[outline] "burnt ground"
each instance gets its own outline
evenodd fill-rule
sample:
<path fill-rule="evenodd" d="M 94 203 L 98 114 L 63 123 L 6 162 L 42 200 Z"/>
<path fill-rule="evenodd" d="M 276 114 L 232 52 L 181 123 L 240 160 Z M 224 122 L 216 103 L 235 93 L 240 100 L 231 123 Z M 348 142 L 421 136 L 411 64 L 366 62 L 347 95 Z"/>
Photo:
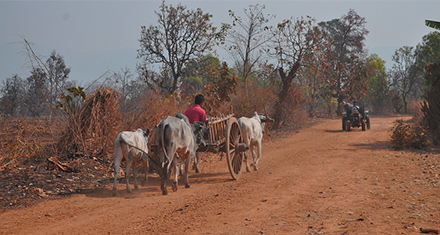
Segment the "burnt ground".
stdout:
<path fill-rule="evenodd" d="M 109 163 L 102 162 L 95 158 L 80 157 L 73 160 L 59 161 L 76 165 L 75 166 L 74 172 L 66 172 L 59 169 L 54 164 L 47 161 L 27 161 L 14 168 L 4 170 L 0 177 L 0 210 L 4 211 L 8 209 L 25 207 L 29 206 L 42 199 L 54 199 L 78 193 L 82 193 L 107 186 L 109 171 Z"/>

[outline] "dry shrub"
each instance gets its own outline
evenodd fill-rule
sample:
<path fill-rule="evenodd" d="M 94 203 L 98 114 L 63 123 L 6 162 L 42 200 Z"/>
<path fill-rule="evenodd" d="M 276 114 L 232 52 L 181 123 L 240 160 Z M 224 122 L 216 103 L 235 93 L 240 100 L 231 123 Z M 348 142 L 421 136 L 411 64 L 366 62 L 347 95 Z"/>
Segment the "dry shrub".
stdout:
<path fill-rule="evenodd" d="M 421 111 L 422 105 L 422 101 L 420 100 L 418 101 L 411 101 L 408 105 L 408 114 L 412 114 L 416 117 L 421 117 L 422 115 L 422 109 Z"/>
<path fill-rule="evenodd" d="M 59 130 L 51 125 L 52 122 L 46 119 L 40 118 L 22 118 L 20 119 L 12 117 L 7 117 L 0 120 L 0 169 L 10 168 L 20 164 L 32 158 L 33 161 L 41 161 L 45 148 L 54 143 L 54 134 L 50 132 Z"/>
<path fill-rule="evenodd" d="M 210 116 L 217 116 L 229 114 L 233 114 L 234 112 L 234 108 L 231 101 L 228 102 L 226 101 L 221 103 L 220 103 L 216 110 L 211 110 L 209 113 Z"/>
<path fill-rule="evenodd" d="M 416 125 L 421 125 L 423 122 L 422 102 L 423 101 L 414 101 L 410 103 L 409 102 L 408 109 L 409 113 L 413 114 L 413 118 L 407 122 L 418 124 Z"/>
<path fill-rule="evenodd" d="M 412 126 L 405 123 L 403 119 L 399 119 L 394 122 L 394 127 L 390 130 L 392 131 L 391 138 L 391 147 L 396 150 L 410 148 L 421 149 L 425 148 L 429 145 L 427 135 L 426 136 L 427 130 L 420 125 L 416 124 Z"/>
<path fill-rule="evenodd" d="M 122 124 L 124 130 L 134 130 L 138 128 L 144 129 L 148 128 L 153 131 L 155 126 L 164 118 L 168 116 L 172 116 L 179 112 L 185 112 L 182 106 L 178 100 L 176 96 L 164 96 L 157 92 L 149 91 L 137 101 L 135 103 L 127 112 L 123 113 L 123 126 Z"/>
<path fill-rule="evenodd" d="M 69 118 L 68 128 L 59 143 L 59 148 L 63 149 L 67 152 L 80 153 L 89 156 L 94 156 L 107 153 L 114 145 L 114 140 L 116 137 L 121 124 L 121 117 L 119 107 L 119 95 L 115 90 L 107 88 L 102 88 L 95 91 L 95 93 L 88 95 L 83 104 L 76 113 Z"/>
<path fill-rule="evenodd" d="M 274 112 L 273 107 L 277 100 L 277 97 L 272 90 L 266 87 L 262 87 L 255 84 L 251 84 L 247 83 L 246 87 L 242 85 L 236 88 L 236 93 L 231 96 L 231 103 L 233 107 L 235 116 L 240 117 L 244 116 L 251 117 L 255 111 L 261 113 L 266 112 L 270 115 Z"/>
<path fill-rule="evenodd" d="M 304 122 L 308 117 L 307 113 L 303 108 L 304 100 L 303 93 L 297 84 L 293 83 L 289 89 L 288 93 L 285 99 L 280 101 L 276 104 L 279 106 L 274 107 L 274 112 L 276 112 L 274 116 L 276 117 L 274 128 L 279 128 L 285 125 L 290 126 L 298 122 Z"/>

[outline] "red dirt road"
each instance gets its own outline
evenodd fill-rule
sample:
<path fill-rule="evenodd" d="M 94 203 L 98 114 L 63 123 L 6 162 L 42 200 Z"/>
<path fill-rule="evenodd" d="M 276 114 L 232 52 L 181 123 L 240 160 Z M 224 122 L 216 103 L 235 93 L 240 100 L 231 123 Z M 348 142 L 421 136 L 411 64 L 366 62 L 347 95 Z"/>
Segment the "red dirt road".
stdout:
<path fill-rule="evenodd" d="M 0 234 L 212 234 L 420 234 L 420 228 L 440 229 L 440 154 L 390 150 L 388 144 L 392 122 L 397 118 L 372 118 L 372 129 L 362 132 L 359 128 L 349 132 L 341 132 L 341 120 L 322 120 L 312 126 L 263 143 L 263 152 L 258 171 L 244 172 L 238 181 L 231 180 L 225 160 L 219 161 L 219 155 L 202 155 L 201 174 L 190 173 L 191 188 L 187 189 L 181 183 L 177 192 L 173 192 L 169 186 L 169 195 L 162 197 L 157 175 L 151 175 L 148 183 L 137 192 L 128 194 L 123 183 L 119 184 L 119 197 L 111 197 L 111 182 L 106 189 L 55 200 L 45 200 L 31 207 L 8 210 L 0 215 Z"/>

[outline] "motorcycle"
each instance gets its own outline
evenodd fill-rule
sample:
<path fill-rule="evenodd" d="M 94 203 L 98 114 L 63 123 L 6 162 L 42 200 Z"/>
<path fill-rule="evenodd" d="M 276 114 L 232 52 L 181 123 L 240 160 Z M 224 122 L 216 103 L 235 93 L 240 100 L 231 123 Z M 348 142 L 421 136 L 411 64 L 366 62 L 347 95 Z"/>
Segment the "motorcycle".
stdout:
<path fill-rule="evenodd" d="M 342 128 L 345 132 L 345 130 L 350 131 L 351 129 L 352 128 L 357 127 L 357 128 L 361 127 L 363 132 L 367 129 L 370 129 L 370 122 L 369 111 L 364 109 L 364 107 L 359 108 L 358 106 L 351 106 L 351 107 L 347 105 L 346 107 L 345 105 L 345 110 L 343 111 L 342 120 Z"/>

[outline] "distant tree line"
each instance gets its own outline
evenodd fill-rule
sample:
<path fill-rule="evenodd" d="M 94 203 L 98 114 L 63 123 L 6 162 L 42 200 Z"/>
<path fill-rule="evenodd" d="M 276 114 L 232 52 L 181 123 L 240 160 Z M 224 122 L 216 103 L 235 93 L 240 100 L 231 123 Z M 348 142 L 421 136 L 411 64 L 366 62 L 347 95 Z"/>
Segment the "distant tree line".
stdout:
<path fill-rule="evenodd" d="M 31 75 L 23 80 L 17 74 L 7 79 L 2 83 L 0 104 L 1 110 L 0 110 L 3 114 L 15 116 L 24 116 L 37 117 L 50 115 L 56 106 L 57 99 L 64 93 L 66 92 L 66 88 L 73 86 L 73 82 L 68 81 L 71 69 L 67 67 L 62 56 L 53 51 L 49 57 L 45 62 L 43 67 L 33 67 L 31 71 Z"/>
<path fill-rule="evenodd" d="M 254 103 L 256 91 L 268 97 L 259 97 L 264 107 L 268 107 L 275 117 L 278 127 L 296 110 L 303 110 L 309 116 L 332 116 L 340 113 L 340 103 L 356 100 L 371 109 L 373 113 L 393 112 L 408 113 L 411 102 L 421 100 L 430 84 L 425 81 L 427 65 L 434 62 L 440 51 L 440 34 L 436 32 L 426 35 L 421 43 L 415 46 L 403 46 L 396 51 L 392 59 L 394 64 L 390 70 L 386 69 L 384 60 L 376 54 L 369 54 L 365 45 L 365 39 L 369 32 L 366 27 L 367 21 L 352 9 L 339 18 L 324 22 L 317 22 L 313 17 L 292 17 L 273 24 L 274 15 L 266 14 L 264 5 L 251 5 L 240 14 L 229 9 L 230 22 L 217 27 L 212 22 L 212 15 L 199 9 L 188 9 L 183 5 L 166 5 L 164 0 L 156 13 L 157 24 L 141 26 L 138 55 L 139 62 L 136 73 L 124 67 L 121 71 L 105 73 L 100 84 L 91 84 L 87 93 L 100 86 L 112 87 L 119 92 L 123 109 L 130 109 L 130 105 L 148 91 L 156 91 L 164 94 L 190 97 L 199 92 L 208 94 L 210 109 L 214 110 L 227 102 L 234 104 L 240 113 L 247 114 L 258 105 Z M 45 62 L 33 67 L 30 76 L 24 79 L 14 75 L 1 84 L 0 111 L 3 115 L 40 117 L 50 115 L 57 110 L 57 103 L 68 93 L 67 88 L 77 85 L 75 81 L 69 81 L 70 68 L 64 63 L 63 57 L 54 51 Z M 216 56 L 216 50 L 226 50 L 230 56 L 230 65 Z"/>

